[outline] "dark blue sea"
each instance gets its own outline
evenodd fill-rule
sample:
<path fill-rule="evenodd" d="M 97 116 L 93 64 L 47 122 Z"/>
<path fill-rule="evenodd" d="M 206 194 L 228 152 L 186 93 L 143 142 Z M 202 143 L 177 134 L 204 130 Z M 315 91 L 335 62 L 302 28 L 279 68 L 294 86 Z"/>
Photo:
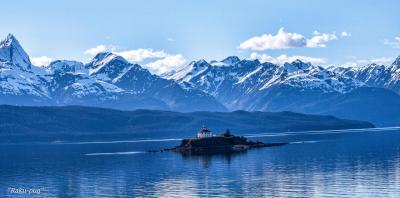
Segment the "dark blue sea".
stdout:
<path fill-rule="evenodd" d="M 290 144 L 279 147 L 254 149 L 240 154 L 208 156 L 184 156 L 178 153 L 167 152 L 157 153 L 148 153 L 144 151 L 171 147 L 180 143 L 178 139 L 138 139 L 110 142 L 64 142 L 5 144 L 0 144 L 0 197 L 230 197 L 400 197 L 400 130 L 396 128 L 361 130 L 295 132 L 260 134 L 246 134 L 250 139 L 271 142 L 290 142 Z"/>

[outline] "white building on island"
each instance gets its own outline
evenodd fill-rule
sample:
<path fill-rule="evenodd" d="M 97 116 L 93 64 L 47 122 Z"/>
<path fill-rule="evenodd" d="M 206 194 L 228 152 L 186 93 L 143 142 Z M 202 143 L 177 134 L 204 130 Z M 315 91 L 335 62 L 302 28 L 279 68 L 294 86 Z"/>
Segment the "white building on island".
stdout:
<path fill-rule="evenodd" d="M 207 127 L 203 126 L 198 132 L 197 137 L 200 138 L 205 138 L 212 137 L 212 133 Z"/>

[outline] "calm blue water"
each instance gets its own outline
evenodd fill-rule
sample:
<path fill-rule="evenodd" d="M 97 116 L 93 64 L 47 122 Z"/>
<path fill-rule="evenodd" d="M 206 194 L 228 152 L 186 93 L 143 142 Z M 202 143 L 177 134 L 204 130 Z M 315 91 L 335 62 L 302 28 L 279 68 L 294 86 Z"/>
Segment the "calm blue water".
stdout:
<path fill-rule="evenodd" d="M 371 131 L 336 131 L 326 132 L 288 133 L 281 135 L 274 134 L 263 137 L 258 133 L 250 138 L 265 141 L 287 141 L 293 143 L 286 146 L 253 150 L 240 154 L 230 155 L 186 157 L 176 153 L 144 153 L 149 149 L 172 147 L 180 142 L 176 140 L 161 141 L 94 143 L 80 143 L 66 144 L 56 143 L 42 144 L 0 145 L 0 197 L 16 196 L 25 197 L 202 197 L 244 197 L 353 197 L 400 197 L 400 130 L 375 130 Z M 40 194 L 11 193 L 9 188 L 40 189 Z"/>

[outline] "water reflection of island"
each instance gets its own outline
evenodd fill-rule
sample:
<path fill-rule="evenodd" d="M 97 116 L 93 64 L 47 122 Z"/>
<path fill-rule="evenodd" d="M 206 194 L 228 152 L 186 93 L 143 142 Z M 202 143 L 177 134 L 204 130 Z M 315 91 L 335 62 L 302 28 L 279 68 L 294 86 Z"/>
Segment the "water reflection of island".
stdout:
<path fill-rule="evenodd" d="M 183 153 L 182 154 L 182 159 L 185 160 L 197 160 L 201 166 L 201 167 L 206 168 L 210 168 L 213 161 L 221 162 L 226 162 L 226 164 L 230 165 L 233 158 L 238 157 L 236 156 L 242 155 L 247 153 L 247 151 L 242 151 L 244 152 L 225 153 L 212 154 L 196 155 L 187 155 Z"/>

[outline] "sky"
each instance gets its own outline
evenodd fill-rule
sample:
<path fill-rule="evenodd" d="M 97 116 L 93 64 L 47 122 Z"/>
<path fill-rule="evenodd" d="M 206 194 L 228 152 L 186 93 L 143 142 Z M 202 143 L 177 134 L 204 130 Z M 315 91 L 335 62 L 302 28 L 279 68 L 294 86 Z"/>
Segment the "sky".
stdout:
<path fill-rule="evenodd" d="M 400 53 L 400 1 L 392 0 L 381 1 L 365 0 L 346 1 L 342 0 L 329 1 L 313 0 L 281 0 L 277 1 L 259 0 L 204 0 L 200 1 L 190 0 L 153 0 L 139 1 L 127 0 L 101 1 L 82 0 L 56 1 L 46 0 L 29 1 L 16 0 L 1 2 L 0 21 L 0 37 L 5 38 L 9 32 L 18 39 L 36 65 L 45 65 L 54 60 L 63 59 L 89 62 L 97 52 L 111 51 L 124 57 L 131 62 L 139 63 L 154 73 L 163 73 L 183 66 L 194 60 L 204 59 L 208 61 L 219 60 L 233 55 L 248 59 L 258 59 L 279 64 L 288 61 L 299 59 L 323 66 L 333 65 L 352 66 L 361 66 L 373 62 L 380 64 L 390 64 Z"/>

